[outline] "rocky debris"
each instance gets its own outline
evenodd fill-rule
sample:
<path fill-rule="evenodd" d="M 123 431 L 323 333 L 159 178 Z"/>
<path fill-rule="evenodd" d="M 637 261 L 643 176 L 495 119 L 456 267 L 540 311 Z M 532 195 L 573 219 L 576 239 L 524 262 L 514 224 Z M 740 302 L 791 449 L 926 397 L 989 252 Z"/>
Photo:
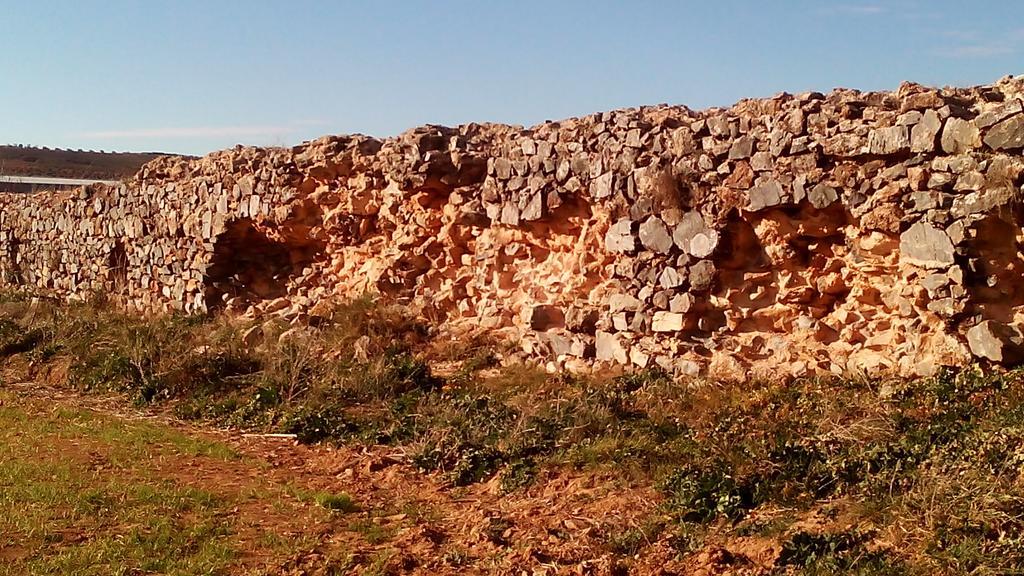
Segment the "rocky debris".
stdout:
<path fill-rule="evenodd" d="M 718 245 L 719 239 L 719 233 L 714 230 L 706 230 L 694 235 L 691 239 L 689 245 L 689 250 L 690 254 L 697 258 L 707 258 L 713 254 Z"/>
<path fill-rule="evenodd" d="M 683 293 L 677 295 L 672 298 L 669 304 L 669 310 L 674 313 L 685 314 L 693 309 L 695 304 L 695 300 L 693 296 L 687 293 Z"/>
<path fill-rule="evenodd" d="M 949 285 L 951 281 L 949 275 L 934 273 L 923 278 L 920 283 L 928 292 L 933 298 L 942 289 Z"/>
<path fill-rule="evenodd" d="M 716 274 L 716 268 L 713 262 L 709 260 L 703 260 L 690 267 L 689 274 L 690 285 L 693 291 L 702 292 L 709 290 L 712 286 L 714 282 Z"/>
<path fill-rule="evenodd" d="M 899 125 L 890 127 L 873 130 L 869 135 L 868 142 L 869 153 L 877 155 L 886 155 L 909 151 L 911 146 L 909 129 L 905 126 Z"/>
<path fill-rule="evenodd" d="M 637 311 L 642 307 L 643 303 L 641 300 L 628 294 L 616 293 L 610 296 L 608 300 L 610 313 L 614 314 L 623 311 Z"/>
<path fill-rule="evenodd" d="M 692 241 L 696 235 L 704 233 L 709 230 L 706 225 L 703 218 L 699 212 L 693 211 L 683 214 L 674 229 L 672 235 L 674 243 L 685 253 L 690 253 Z"/>
<path fill-rule="evenodd" d="M 834 203 L 838 200 L 838 193 L 834 188 L 823 183 L 818 183 L 811 190 L 807 192 L 807 200 L 816 208 L 820 210 L 826 208 Z"/>
<path fill-rule="evenodd" d="M 946 268 L 954 264 L 954 246 L 948 235 L 943 231 L 926 222 L 918 222 L 912 226 L 900 236 L 900 257 L 902 261 L 925 268 L 932 269 Z"/>
<path fill-rule="evenodd" d="M 668 290 L 682 286 L 687 279 L 685 269 L 681 273 L 679 269 L 672 267 L 667 267 L 660 273 L 658 280 L 659 285 L 665 289 Z"/>
<path fill-rule="evenodd" d="M 655 332 L 677 332 L 682 330 L 684 326 L 685 318 L 684 314 L 664 311 L 659 311 L 654 314 L 652 324 L 652 330 Z"/>
<path fill-rule="evenodd" d="M 593 182 L 591 186 L 591 194 L 594 198 L 599 199 L 607 198 L 612 195 L 614 190 L 613 187 L 615 175 L 610 172 L 597 177 Z"/>
<path fill-rule="evenodd" d="M 1019 97 L 985 109 L 975 118 L 975 124 L 980 128 L 984 129 L 998 123 L 1007 118 L 1024 112 L 1024 103 Z"/>
<path fill-rule="evenodd" d="M 933 152 L 935 148 L 936 138 L 942 126 L 941 120 L 938 114 L 935 110 L 926 110 L 919 121 L 911 127 L 910 141 L 911 139 L 911 151 L 915 153 L 928 153 Z"/>
<path fill-rule="evenodd" d="M 750 158 L 753 153 L 755 142 L 754 138 L 748 136 L 744 136 L 734 140 L 730 148 L 729 147 L 728 158 L 731 160 L 743 159 Z"/>
<path fill-rule="evenodd" d="M 599 319 L 599 313 L 595 310 L 574 306 L 570 306 L 565 313 L 565 328 L 571 332 L 587 334 L 593 334 Z"/>
<path fill-rule="evenodd" d="M 1016 364 L 1024 360 L 1024 336 L 1017 328 L 990 320 L 986 320 L 969 329 L 966 334 L 968 344 L 972 353 L 977 357 L 1003 364 Z"/>
<path fill-rule="evenodd" d="M 641 224 L 639 230 L 639 238 L 644 247 L 651 251 L 663 254 L 670 254 L 673 246 L 673 239 L 667 227 L 663 221 L 656 216 L 652 216 Z"/>
<path fill-rule="evenodd" d="M 605 236 L 605 245 L 607 250 L 611 252 L 628 253 L 636 250 L 636 239 L 632 232 L 632 221 L 625 218 L 619 220 L 609 228 Z"/>
<path fill-rule="evenodd" d="M 970 152 L 981 144 L 979 129 L 970 121 L 952 117 L 947 119 L 941 135 L 941 145 L 943 150 L 948 154 L 962 154 Z"/>
<path fill-rule="evenodd" d="M 597 331 L 595 338 L 596 356 L 597 360 L 609 361 L 621 364 L 627 364 L 629 360 L 627 351 L 620 339 L 616 334 L 601 331 Z"/>
<path fill-rule="evenodd" d="M 774 180 L 767 180 L 759 184 L 749 190 L 749 199 L 748 210 L 756 212 L 766 208 L 778 205 L 782 202 L 783 194 L 782 188 L 778 181 Z"/>
<path fill-rule="evenodd" d="M 1024 148 L 1024 114 L 1018 114 L 1009 119 L 1002 121 L 991 128 L 986 134 L 984 138 L 984 143 L 991 148 L 995 150 L 1012 150 Z"/>
<path fill-rule="evenodd" d="M 237 148 L 196 159 L 161 157 L 120 186 L 94 186 L 72 193 L 32 195 L 0 194 L 0 284 L 76 300 L 102 292 L 134 312 L 228 313 L 250 319 L 276 318 L 295 339 L 330 321 L 331 303 L 369 293 L 407 304 L 448 331 L 483 330 L 521 344 L 521 355 L 575 367 L 606 363 L 663 368 L 681 376 L 705 373 L 724 378 L 866 371 L 872 374 L 924 375 L 978 353 L 964 329 L 966 318 L 979 322 L 973 339 L 1015 342 L 984 322 L 1024 323 L 1020 216 L 1014 207 L 1023 192 L 1024 80 L 1007 78 L 987 87 L 934 89 L 907 83 L 894 92 L 839 90 L 743 101 L 728 109 L 695 111 L 679 106 L 655 106 L 605 112 L 525 128 L 490 124 L 419 127 L 394 138 L 332 135 L 290 148 Z M 1017 356 L 1003 352 L 995 362 L 1015 363 Z"/>

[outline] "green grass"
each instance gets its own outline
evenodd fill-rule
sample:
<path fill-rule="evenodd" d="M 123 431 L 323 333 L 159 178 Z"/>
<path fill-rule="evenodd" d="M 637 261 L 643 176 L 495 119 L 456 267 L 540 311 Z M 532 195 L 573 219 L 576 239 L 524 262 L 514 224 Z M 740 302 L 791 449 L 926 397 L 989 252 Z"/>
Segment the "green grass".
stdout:
<path fill-rule="evenodd" d="M 141 423 L 68 407 L 51 409 L 48 402 L 22 400 L 0 388 L 0 548 L 6 561 L 0 563 L 0 575 L 45 574 L 214 574 L 237 568 L 250 548 L 242 549 L 238 543 L 239 534 L 253 529 L 233 512 L 249 498 L 280 502 L 289 507 L 284 490 L 269 484 L 254 487 L 251 494 L 224 492 L 219 484 L 180 472 L 196 458 L 246 467 L 251 465 L 225 445 L 186 435 L 159 424 Z M 285 557 L 312 546 L 310 542 L 263 532 L 261 538 L 276 537 L 265 552 L 268 557 Z M 332 508 L 343 501 L 340 495 L 324 501 Z"/>
<path fill-rule="evenodd" d="M 171 432 L 163 437 L 148 426 L 142 436 L 135 427 L 127 427 L 123 450 L 117 450 L 105 467 L 98 469 L 90 457 L 98 452 L 62 453 L 58 440 L 75 438 L 103 443 L 112 437 L 114 430 L 110 421 L 100 423 L 88 413 L 59 410 L 37 427 L 36 419 L 5 405 L 0 411 L 0 507 L 1 545 L 23 551 L 16 561 L 0 566 L 0 574 L 116 574 L 137 571 L 174 574 L 204 574 L 223 569 L 237 554 L 229 542 L 230 526 L 220 514 L 227 503 L 207 491 L 153 478 L 135 478 L 123 468 L 141 454 L 139 442 L 147 440 L 166 441 L 170 446 L 182 445 L 181 438 Z"/>
<path fill-rule="evenodd" d="M 337 493 L 319 492 L 313 496 L 313 500 L 320 506 L 326 509 L 343 513 L 351 513 L 359 510 L 359 507 L 351 496 L 345 493 Z"/>

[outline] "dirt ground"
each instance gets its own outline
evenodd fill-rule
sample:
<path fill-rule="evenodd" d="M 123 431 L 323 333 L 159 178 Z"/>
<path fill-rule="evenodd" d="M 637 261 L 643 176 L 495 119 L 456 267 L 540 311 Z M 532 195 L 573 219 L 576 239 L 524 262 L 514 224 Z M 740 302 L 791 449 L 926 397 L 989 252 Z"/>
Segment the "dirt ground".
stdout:
<path fill-rule="evenodd" d="M 139 461 L 135 469 L 127 471 L 111 464 L 118 442 L 116 432 L 103 440 L 63 433 L 58 449 L 62 458 L 88 468 L 136 475 L 207 492 L 232 505 L 225 513 L 231 517 L 233 558 L 224 568 L 224 573 L 305 574 L 732 574 L 759 573 L 770 568 L 779 551 L 770 541 L 731 541 L 728 549 L 706 545 L 698 555 L 681 555 L 667 531 L 645 543 L 646 527 L 659 521 L 659 494 L 650 486 L 633 485 L 622 473 L 563 469 L 545 470 L 531 486 L 504 495 L 496 481 L 458 488 L 448 486 L 436 475 L 419 473 L 405 454 L 388 447 L 304 446 L 289 438 L 246 435 L 190 426 L 168 417 L 126 410 L 122 399 L 78 395 L 63 389 L 32 383 L 3 385 L 5 406 L 13 405 L 32 419 L 43 419 L 61 409 L 104 416 L 115 428 L 139 422 L 226 447 L 240 457 L 228 459 L 155 444 L 160 454 Z M 355 504 L 352 511 L 328 511 L 305 494 L 347 494 Z M 0 542 L 0 555 L 10 561 L 34 552 L 9 540 Z M 282 554 L 281 547 L 266 546 L 268 535 L 300 542 Z M 62 547 L 90 538 L 85 532 L 62 540 Z M 617 549 L 608 542 L 626 542 Z"/>

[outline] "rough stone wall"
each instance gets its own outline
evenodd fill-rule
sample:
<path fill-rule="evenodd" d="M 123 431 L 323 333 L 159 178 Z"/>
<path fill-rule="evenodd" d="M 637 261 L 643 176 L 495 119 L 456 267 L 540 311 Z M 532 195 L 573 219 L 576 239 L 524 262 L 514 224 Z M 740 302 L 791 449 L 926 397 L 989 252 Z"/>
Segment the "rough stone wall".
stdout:
<path fill-rule="evenodd" d="M 1024 181 L 1024 80 L 1007 77 L 993 86 L 939 90 L 906 83 L 893 93 L 842 90 L 742 101 L 730 108 L 697 112 L 675 105 L 622 110 L 524 128 L 498 125 L 426 126 L 394 138 L 326 137 L 289 149 L 236 148 L 195 160 L 159 158 L 120 187 L 95 186 L 73 193 L 0 196 L 0 281 L 71 299 L 108 292 L 132 310 L 277 314 L 301 326 L 323 314 L 329 301 L 372 292 L 410 304 L 447 329 L 492 329 L 519 341 L 525 354 L 574 367 L 598 361 L 736 378 L 821 373 L 923 374 L 979 356 L 1006 363 L 1019 361 L 1024 310 L 1021 186 Z"/>

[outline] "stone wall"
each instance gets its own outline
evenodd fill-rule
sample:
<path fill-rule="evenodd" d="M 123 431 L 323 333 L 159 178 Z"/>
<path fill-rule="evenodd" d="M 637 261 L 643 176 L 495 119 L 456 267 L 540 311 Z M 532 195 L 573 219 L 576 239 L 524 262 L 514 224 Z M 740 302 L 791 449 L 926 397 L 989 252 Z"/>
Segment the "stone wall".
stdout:
<path fill-rule="evenodd" d="M 1007 77 L 993 86 L 939 90 L 906 83 L 893 93 L 844 90 L 741 101 L 731 108 L 699 111 L 671 105 L 620 110 L 526 128 L 498 125 L 426 126 L 383 141 L 363 136 L 326 137 L 289 149 L 235 148 L 195 160 L 161 158 L 121 186 L 93 186 L 74 193 L 0 196 L 0 282 L 62 297 L 85 298 L 102 291 L 140 313 L 175 310 L 280 316 L 302 327 L 324 314 L 329 302 L 370 292 L 408 304 L 448 330 L 490 330 L 520 343 L 524 354 L 575 368 L 601 361 L 736 378 L 820 373 L 928 374 L 976 355 L 1007 364 L 1018 361 L 1024 300 L 1021 189 L 1024 178 L 1024 80 Z"/>

